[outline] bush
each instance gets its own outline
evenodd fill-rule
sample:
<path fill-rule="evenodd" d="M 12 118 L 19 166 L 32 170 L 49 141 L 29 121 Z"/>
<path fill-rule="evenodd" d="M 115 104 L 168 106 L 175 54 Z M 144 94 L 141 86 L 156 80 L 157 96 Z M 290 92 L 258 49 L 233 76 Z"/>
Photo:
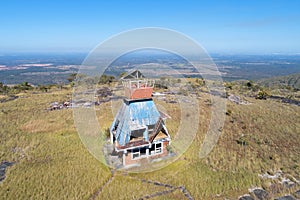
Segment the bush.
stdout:
<path fill-rule="evenodd" d="M 226 82 L 224 86 L 225 86 L 226 89 L 232 90 L 233 86 L 234 85 L 230 82 Z"/>
<path fill-rule="evenodd" d="M 70 75 L 67 79 L 70 83 L 74 81 L 76 79 L 77 73 L 74 73 L 70 74 Z"/>
<path fill-rule="evenodd" d="M 6 85 L 4 85 L 1 81 L 0 83 L 0 93 L 7 94 L 9 92 L 10 88 Z"/>
<path fill-rule="evenodd" d="M 248 88 L 252 88 L 254 86 L 254 82 L 252 81 L 248 81 L 246 84 L 246 85 Z"/>
<path fill-rule="evenodd" d="M 36 88 L 39 90 L 44 92 L 48 92 L 49 89 L 51 89 L 51 85 L 40 85 Z"/>
<path fill-rule="evenodd" d="M 104 130 L 104 134 L 106 138 L 110 138 L 110 130 L 111 129 L 107 128 Z"/>
<path fill-rule="evenodd" d="M 30 90 L 34 88 L 27 82 L 24 82 L 20 84 L 14 86 L 13 88 L 19 91 L 21 91 Z"/>
<path fill-rule="evenodd" d="M 237 144 L 244 146 L 248 145 L 249 143 L 245 136 L 240 136 L 239 139 L 236 140 Z"/>
<path fill-rule="evenodd" d="M 114 80 L 115 82 L 115 77 L 113 76 L 111 76 L 103 74 L 100 78 L 99 82 L 97 83 L 102 84 L 109 84 L 113 82 Z"/>
<path fill-rule="evenodd" d="M 268 96 L 269 97 L 270 96 L 266 91 L 262 90 L 260 90 L 256 96 L 256 99 L 266 100 Z"/>

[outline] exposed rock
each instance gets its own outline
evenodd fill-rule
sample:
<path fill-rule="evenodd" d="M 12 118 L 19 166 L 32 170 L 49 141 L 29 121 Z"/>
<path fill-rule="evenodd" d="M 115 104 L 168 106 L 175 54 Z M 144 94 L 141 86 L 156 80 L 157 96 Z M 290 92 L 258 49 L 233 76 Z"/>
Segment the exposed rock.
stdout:
<path fill-rule="evenodd" d="M 6 178 L 5 174 L 6 170 L 6 168 L 13 165 L 14 163 L 15 162 L 11 162 L 5 161 L 1 163 L 0 166 L 0 182 L 1 182 Z"/>
<path fill-rule="evenodd" d="M 270 98 L 273 99 L 277 100 L 281 100 L 281 102 L 294 105 L 300 106 L 300 101 L 292 99 L 286 98 L 287 97 L 273 96 L 271 94 Z"/>
<path fill-rule="evenodd" d="M 283 186 L 287 188 L 291 188 L 295 186 L 295 183 L 289 179 L 285 178 L 281 181 L 281 182 Z"/>
<path fill-rule="evenodd" d="M 0 99 L 0 103 L 2 103 L 14 100 L 18 98 L 18 96 L 12 95 L 6 98 Z"/>
<path fill-rule="evenodd" d="M 271 172 L 267 172 L 263 174 L 259 174 L 258 176 L 263 179 L 270 179 L 271 181 L 265 189 L 257 187 L 248 189 L 250 194 L 251 192 L 251 196 L 248 194 L 243 195 L 238 198 L 240 200 L 252 200 L 250 199 L 260 200 L 271 199 L 271 197 L 277 196 L 276 200 L 293 200 L 300 199 L 300 191 L 297 187 L 300 182 L 299 180 L 298 180 L 294 177 L 288 174 L 284 174 L 281 170 L 278 171 L 273 173 Z M 287 192 L 285 196 L 278 197 L 284 192 Z M 298 189 L 297 191 L 294 190 Z"/>
<path fill-rule="evenodd" d="M 258 176 L 265 179 L 279 179 L 277 178 L 281 177 L 282 173 L 282 171 L 279 171 L 277 172 L 273 175 L 268 174 L 270 173 L 261 174 L 263 175 L 259 174 Z"/>
<path fill-rule="evenodd" d="M 252 104 L 247 101 L 243 100 L 238 96 L 232 95 L 232 94 L 228 96 L 228 100 L 229 100 L 237 104 L 243 105 L 247 105 Z"/>
<path fill-rule="evenodd" d="M 253 188 L 255 189 L 250 189 L 250 192 L 252 192 L 258 200 L 263 200 L 268 199 L 268 192 L 261 188 Z"/>
<path fill-rule="evenodd" d="M 171 101 L 167 101 L 167 103 L 176 104 L 178 102 L 174 100 L 169 100 Z"/>
<path fill-rule="evenodd" d="M 113 95 L 112 91 L 107 87 L 102 87 L 104 88 L 100 88 L 96 91 L 96 95 L 95 95 L 98 99 L 98 103 L 106 102 L 110 101 Z"/>
<path fill-rule="evenodd" d="M 237 200 L 254 200 L 254 198 L 247 194 L 245 195 L 244 195 L 238 198 L 240 199 Z"/>
<path fill-rule="evenodd" d="M 297 199 L 292 196 L 288 195 L 274 199 L 277 200 L 295 200 Z"/>
<path fill-rule="evenodd" d="M 104 97 L 112 96 L 113 95 L 111 90 L 107 87 L 102 87 L 104 88 L 99 88 L 96 92 L 97 96 Z"/>
<path fill-rule="evenodd" d="M 46 109 L 50 111 L 57 110 L 72 108 L 82 107 L 87 108 L 89 108 L 93 106 L 94 105 L 99 105 L 99 103 L 98 102 L 94 102 L 88 101 L 80 100 L 75 102 L 71 101 L 65 101 L 60 103 L 58 102 L 52 102 L 48 108 Z"/>

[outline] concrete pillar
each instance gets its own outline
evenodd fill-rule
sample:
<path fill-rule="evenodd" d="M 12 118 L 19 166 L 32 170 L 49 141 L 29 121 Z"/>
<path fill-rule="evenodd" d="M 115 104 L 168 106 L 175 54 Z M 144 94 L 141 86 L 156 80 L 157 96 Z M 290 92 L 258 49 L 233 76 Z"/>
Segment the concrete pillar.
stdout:
<path fill-rule="evenodd" d="M 126 166 L 126 157 L 128 153 L 127 150 L 124 150 L 123 153 L 123 157 L 122 155 L 123 161 L 123 166 Z"/>
<path fill-rule="evenodd" d="M 110 141 L 112 145 L 113 143 L 113 134 L 110 130 Z"/>
<path fill-rule="evenodd" d="M 146 157 L 150 156 L 149 155 L 149 149 L 147 147 L 146 152 Z"/>
<path fill-rule="evenodd" d="M 122 155 L 123 162 L 123 166 L 126 166 L 125 158 L 126 156 L 124 151 L 123 153 L 123 157 Z"/>

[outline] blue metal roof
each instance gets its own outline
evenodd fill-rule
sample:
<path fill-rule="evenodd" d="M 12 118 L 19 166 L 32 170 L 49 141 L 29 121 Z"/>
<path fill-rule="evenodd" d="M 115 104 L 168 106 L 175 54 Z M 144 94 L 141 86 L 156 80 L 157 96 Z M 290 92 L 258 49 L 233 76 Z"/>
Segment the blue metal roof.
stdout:
<path fill-rule="evenodd" d="M 152 99 L 145 99 L 141 100 L 130 101 L 124 100 L 124 101 L 116 117 L 115 118 L 111 127 L 111 131 L 113 131 L 117 125 L 115 137 L 119 144 L 123 146 L 129 142 L 132 130 L 139 130 L 144 131 L 143 136 L 146 141 L 148 141 L 148 125 L 154 125 L 159 121 L 160 114 L 155 105 Z"/>

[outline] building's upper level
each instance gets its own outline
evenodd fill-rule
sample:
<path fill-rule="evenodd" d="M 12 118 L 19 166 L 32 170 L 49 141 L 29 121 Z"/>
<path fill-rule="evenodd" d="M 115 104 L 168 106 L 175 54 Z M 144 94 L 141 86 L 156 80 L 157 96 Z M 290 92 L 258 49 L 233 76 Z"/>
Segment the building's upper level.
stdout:
<path fill-rule="evenodd" d="M 136 70 L 121 79 L 124 87 L 125 93 L 125 97 L 129 99 L 138 99 L 151 98 L 154 86 L 154 80 L 148 79 L 146 79 L 142 73 L 140 71 Z"/>
<path fill-rule="evenodd" d="M 131 99 L 136 99 L 151 98 L 153 90 L 154 84 L 154 80 L 149 80 L 143 79 L 145 80 L 133 80 L 123 81 L 124 91 L 125 89 L 125 94 L 126 98 Z"/>

